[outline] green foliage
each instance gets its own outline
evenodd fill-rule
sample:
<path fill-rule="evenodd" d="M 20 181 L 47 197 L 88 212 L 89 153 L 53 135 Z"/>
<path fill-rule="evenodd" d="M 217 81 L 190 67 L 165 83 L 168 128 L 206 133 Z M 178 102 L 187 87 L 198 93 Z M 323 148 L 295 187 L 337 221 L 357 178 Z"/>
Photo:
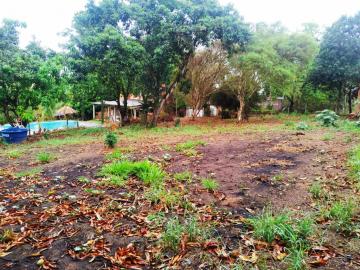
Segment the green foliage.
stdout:
<path fill-rule="evenodd" d="M 111 176 L 107 179 L 102 181 L 101 184 L 103 185 L 117 187 L 122 187 L 126 185 L 126 180 L 124 178 L 117 176 Z"/>
<path fill-rule="evenodd" d="M 79 176 L 81 177 L 78 177 L 78 181 L 81 183 L 82 183 L 86 184 L 91 183 L 91 179 L 90 181 L 87 177 L 83 176 Z"/>
<path fill-rule="evenodd" d="M 165 249 L 169 249 L 173 251 L 177 251 L 184 231 L 184 226 L 182 225 L 177 217 L 174 217 L 167 222 L 165 229 L 161 237 L 161 241 L 162 245 Z"/>
<path fill-rule="evenodd" d="M 146 185 L 152 185 L 159 186 L 163 181 L 165 174 L 163 170 L 157 165 L 148 161 L 143 161 L 133 162 L 125 160 L 124 161 L 116 162 L 109 164 L 105 165 L 101 170 L 101 174 L 106 175 L 112 175 L 117 176 L 122 179 L 127 179 L 129 176 L 134 175 L 141 179 Z"/>
<path fill-rule="evenodd" d="M 336 121 L 339 117 L 335 112 L 327 109 L 317 113 L 316 118 L 316 120 L 322 124 L 322 125 L 327 127 L 332 126 L 336 126 Z"/>
<path fill-rule="evenodd" d="M 209 178 L 203 178 L 201 181 L 203 187 L 208 190 L 211 191 L 216 191 L 214 190 L 218 189 L 219 185 L 217 181 L 213 179 Z"/>
<path fill-rule="evenodd" d="M 196 148 L 198 146 L 204 146 L 205 144 L 205 142 L 201 141 L 186 141 L 188 142 L 181 143 L 176 145 L 175 150 L 179 152 L 187 150 Z"/>
<path fill-rule="evenodd" d="M 110 148 L 114 148 L 117 143 L 117 135 L 115 133 L 111 132 L 109 132 L 105 137 L 104 143 L 106 143 L 104 144 Z"/>
<path fill-rule="evenodd" d="M 350 152 L 350 156 L 348 162 L 349 168 L 350 166 L 350 172 L 351 176 L 356 182 L 360 183 L 360 146 L 358 146 Z"/>
<path fill-rule="evenodd" d="M 187 182 L 191 182 L 192 180 L 192 173 L 188 171 L 184 171 L 184 172 L 175 173 L 174 175 L 174 179 L 178 181 Z"/>
<path fill-rule="evenodd" d="M 290 250 L 290 253 L 287 259 L 290 263 L 289 268 L 289 270 L 302 270 L 306 269 L 306 260 L 305 262 L 306 254 L 306 250 L 300 247 L 301 248 L 294 248 Z"/>
<path fill-rule="evenodd" d="M 49 163 L 55 158 L 53 154 L 46 152 L 39 152 L 37 156 L 37 160 L 41 163 L 46 164 L 44 163 Z"/>
<path fill-rule="evenodd" d="M 309 191 L 312 195 L 313 198 L 316 199 L 321 199 L 324 195 L 324 190 L 322 186 L 319 182 L 315 182 L 310 186 Z"/>

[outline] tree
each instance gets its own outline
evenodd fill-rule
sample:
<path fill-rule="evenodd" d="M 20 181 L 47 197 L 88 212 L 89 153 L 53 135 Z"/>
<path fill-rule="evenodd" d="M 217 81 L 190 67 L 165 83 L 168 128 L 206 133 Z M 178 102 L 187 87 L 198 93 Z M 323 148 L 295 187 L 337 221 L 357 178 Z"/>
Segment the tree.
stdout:
<path fill-rule="evenodd" d="M 230 60 L 230 68 L 229 72 L 226 76 L 225 83 L 224 81 L 223 89 L 232 93 L 235 95 L 239 102 L 239 107 L 237 117 L 238 123 L 246 119 L 245 110 L 247 101 L 258 91 L 262 90 L 261 75 L 263 70 L 262 61 L 261 55 L 253 52 L 249 52 L 244 54 L 238 55 L 234 55 Z"/>
<path fill-rule="evenodd" d="M 321 43 L 319 55 L 317 56 L 315 64 L 311 74 L 310 79 L 315 86 L 318 86 L 324 90 L 330 92 L 337 97 L 337 110 L 339 112 L 344 95 L 347 95 L 349 111 L 351 114 L 351 89 L 359 86 L 360 82 L 360 12 L 352 17 L 343 16 L 327 30 Z"/>
<path fill-rule="evenodd" d="M 70 65 L 74 75 L 78 77 L 81 81 L 86 82 L 89 74 L 97 74 L 91 78 L 96 78 L 105 86 L 99 89 L 96 96 L 102 99 L 108 98 L 117 100 L 119 110 L 121 113 L 121 119 L 128 120 L 128 115 L 127 102 L 128 98 L 131 93 L 136 93 L 137 84 L 140 79 L 145 51 L 141 45 L 134 39 L 125 35 L 124 31 L 119 25 L 121 15 L 119 12 L 120 2 L 115 0 L 103 1 L 97 6 L 92 0 L 87 5 L 86 10 L 76 15 L 74 21 L 74 28 L 75 32 L 71 33 L 71 41 L 69 45 L 70 51 Z M 123 99 L 124 107 L 120 104 L 120 95 Z M 83 91 L 88 88 L 82 87 Z"/>
<path fill-rule="evenodd" d="M 218 89 L 226 72 L 227 66 L 227 53 L 222 48 L 221 43 L 217 42 L 212 46 L 196 52 L 194 56 L 190 58 L 187 68 L 188 70 L 186 76 L 191 83 L 190 93 L 187 96 L 187 104 L 191 106 L 192 110 L 192 117 L 195 118 L 210 96 L 212 94 Z"/>
<path fill-rule="evenodd" d="M 243 23 L 242 19 L 234 9 L 228 6 L 223 7 L 213 0 L 191 1 L 164 1 L 131 0 L 124 6 L 125 13 L 122 17 L 122 22 L 128 33 L 142 44 L 146 52 L 146 61 L 143 79 L 144 89 L 148 92 L 144 95 L 152 96 L 147 100 L 152 100 L 152 106 L 154 110 L 153 125 L 157 124 L 158 117 L 166 102 L 170 98 L 180 81 L 185 77 L 186 69 L 189 60 L 199 46 L 208 46 L 212 41 L 220 39 L 227 50 L 233 50 L 237 48 L 243 49 L 251 37 L 247 25 Z"/>

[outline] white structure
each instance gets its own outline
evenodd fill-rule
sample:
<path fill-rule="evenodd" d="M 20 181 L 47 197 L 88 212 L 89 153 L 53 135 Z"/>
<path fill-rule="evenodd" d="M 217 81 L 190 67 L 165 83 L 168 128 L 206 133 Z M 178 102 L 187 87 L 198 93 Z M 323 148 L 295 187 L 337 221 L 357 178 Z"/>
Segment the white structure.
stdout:
<path fill-rule="evenodd" d="M 218 114 L 218 110 L 216 106 L 212 105 L 210 105 L 210 116 L 217 116 Z M 189 108 L 187 108 L 186 111 L 186 117 L 192 117 L 193 111 L 193 109 Z M 204 109 L 202 109 L 197 113 L 196 117 L 204 117 Z"/>
<path fill-rule="evenodd" d="M 118 109 L 118 106 L 117 101 L 106 101 L 104 100 L 103 102 L 99 101 L 100 102 L 94 102 L 92 103 L 93 107 L 93 119 L 101 119 L 101 109 L 100 110 L 100 112 L 96 113 L 96 108 L 102 107 L 101 106 L 103 103 L 104 107 L 104 118 L 106 118 L 113 122 L 119 121 L 120 119 L 120 113 Z M 128 110 L 130 110 L 132 118 L 135 119 L 138 117 L 140 109 L 142 105 L 141 101 L 142 100 L 133 98 L 129 98 L 127 101 L 127 106 Z M 124 106 L 123 101 L 123 99 L 120 99 L 120 106 Z"/>

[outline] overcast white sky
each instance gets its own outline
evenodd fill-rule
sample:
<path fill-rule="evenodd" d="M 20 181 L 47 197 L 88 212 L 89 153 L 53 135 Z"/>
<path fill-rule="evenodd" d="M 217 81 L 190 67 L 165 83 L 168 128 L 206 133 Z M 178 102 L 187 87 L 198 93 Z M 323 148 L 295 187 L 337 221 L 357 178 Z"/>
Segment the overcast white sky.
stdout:
<path fill-rule="evenodd" d="M 342 15 L 353 15 L 360 10 L 360 0 L 219 0 L 222 4 L 229 3 L 233 3 L 245 20 L 252 23 L 263 21 L 269 23 L 280 21 L 287 27 L 292 30 L 300 28 L 301 24 L 305 22 L 315 22 L 322 26 L 329 26 Z M 35 36 L 37 40 L 40 40 L 43 46 L 54 49 L 59 49 L 58 44 L 65 40 L 57 34 L 71 26 L 72 18 L 75 13 L 85 7 L 86 0 L 0 0 L 0 22 L 4 18 L 18 19 L 27 23 L 27 28 L 21 32 L 21 43 L 23 47 L 26 44 Z"/>

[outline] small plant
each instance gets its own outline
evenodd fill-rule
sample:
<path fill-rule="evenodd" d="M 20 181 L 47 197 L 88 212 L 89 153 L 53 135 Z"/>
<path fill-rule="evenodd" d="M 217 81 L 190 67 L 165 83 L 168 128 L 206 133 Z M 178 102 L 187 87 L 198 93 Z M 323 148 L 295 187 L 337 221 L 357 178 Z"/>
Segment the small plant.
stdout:
<path fill-rule="evenodd" d="M 162 186 L 151 186 L 146 192 L 145 194 L 145 198 L 149 200 L 150 202 L 155 203 L 163 202 L 166 206 L 171 208 L 180 203 L 181 198 L 179 193 L 172 191 L 167 190 Z"/>
<path fill-rule="evenodd" d="M 29 176 L 29 177 L 34 176 L 41 173 L 42 172 L 41 168 L 33 168 L 28 170 L 27 170 L 16 173 L 15 176 L 18 178 Z"/>
<path fill-rule="evenodd" d="M 324 110 L 322 111 L 317 113 L 316 118 L 317 121 L 321 123 L 321 125 L 328 127 L 331 126 L 336 126 L 336 121 L 339 117 L 334 111 L 328 110 Z"/>
<path fill-rule="evenodd" d="M 106 133 L 105 140 L 105 145 L 109 147 L 110 148 L 114 148 L 117 143 L 117 137 L 115 133 L 111 132 L 110 131 L 107 135 Z"/>
<path fill-rule="evenodd" d="M 192 176 L 191 172 L 187 171 L 185 171 L 183 172 L 175 173 L 174 175 L 174 179 L 178 181 L 187 182 L 191 182 L 192 180 Z"/>
<path fill-rule="evenodd" d="M 163 212 L 156 212 L 158 213 L 150 214 L 146 217 L 146 221 L 154 226 L 158 227 L 159 226 L 163 225 L 166 219 L 165 218 L 165 213 Z"/>
<path fill-rule="evenodd" d="M 50 163 L 54 158 L 55 157 L 51 154 L 46 152 L 40 152 L 42 153 L 38 153 L 37 158 L 38 161 L 43 164 L 48 163 Z"/>
<path fill-rule="evenodd" d="M 185 225 L 185 232 L 188 236 L 189 237 L 189 241 L 193 242 L 197 240 L 203 240 L 208 238 L 208 231 L 200 226 L 195 217 L 191 217 L 187 219 Z"/>
<path fill-rule="evenodd" d="M 106 157 L 107 160 L 126 160 L 127 158 L 127 156 L 122 153 L 119 149 L 116 149 L 112 152 L 107 154 Z"/>
<path fill-rule="evenodd" d="M 297 122 L 296 129 L 299 130 L 304 131 L 309 129 L 309 125 L 307 123 L 303 122 L 299 122 L 298 124 Z"/>
<path fill-rule="evenodd" d="M 204 146 L 205 144 L 205 142 L 201 141 L 186 141 L 188 142 L 181 143 L 176 145 L 175 150 L 179 152 L 184 152 L 185 150 L 194 149 L 198 146 Z"/>
<path fill-rule="evenodd" d="M 284 179 L 285 178 L 283 174 L 278 174 L 272 177 L 272 181 L 278 182 L 282 182 Z"/>
<path fill-rule="evenodd" d="M 306 250 L 300 247 L 301 248 L 292 248 L 290 251 L 290 253 L 287 259 L 290 263 L 289 268 L 289 270 L 301 270 L 306 269 L 306 264 L 305 260 L 306 254 Z"/>
<path fill-rule="evenodd" d="M 185 229 L 183 225 L 182 225 L 177 217 L 174 217 L 168 221 L 166 225 L 165 230 L 161 237 L 161 241 L 164 248 L 169 249 L 173 251 L 177 251 L 179 247 L 182 236 L 183 233 Z"/>
<path fill-rule="evenodd" d="M 102 185 L 117 187 L 121 187 L 125 186 L 126 182 L 127 181 L 123 178 L 118 176 L 110 176 L 109 178 L 101 182 Z"/>
<path fill-rule="evenodd" d="M 211 191 L 216 191 L 214 190 L 218 189 L 219 185 L 216 181 L 216 180 L 209 178 L 203 178 L 201 181 L 203 187 L 208 190 Z"/>
<path fill-rule="evenodd" d="M 310 236 L 313 235 L 314 231 L 314 224 L 313 219 L 309 217 L 305 217 L 305 218 L 298 220 L 297 219 L 296 225 L 296 229 L 295 229 L 297 233 L 300 238 L 305 239 Z"/>
<path fill-rule="evenodd" d="M 22 153 L 18 150 L 12 150 L 14 151 L 10 151 L 8 154 L 8 157 L 12 159 L 16 159 L 22 156 Z"/>

